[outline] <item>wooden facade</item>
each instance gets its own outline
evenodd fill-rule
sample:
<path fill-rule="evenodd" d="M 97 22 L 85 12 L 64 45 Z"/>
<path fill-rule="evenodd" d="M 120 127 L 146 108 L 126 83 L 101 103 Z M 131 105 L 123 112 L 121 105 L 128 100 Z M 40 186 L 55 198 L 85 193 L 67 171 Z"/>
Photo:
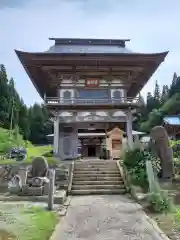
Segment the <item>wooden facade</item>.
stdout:
<path fill-rule="evenodd" d="M 128 39 L 82 39 L 52 38 L 55 44 L 46 51 L 39 53 L 33 53 L 18 51 L 16 53 L 35 87 L 40 95 L 44 100 L 45 105 L 51 110 L 54 116 L 54 151 L 56 155 L 63 159 L 77 156 L 78 132 L 83 129 L 89 128 L 93 122 L 95 129 L 104 129 L 104 132 L 111 128 L 112 124 L 121 128 L 122 122 L 124 126 L 122 130 L 127 133 L 128 143 L 131 146 L 133 141 L 132 132 L 133 111 L 140 106 L 138 94 L 158 67 L 165 59 L 167 52 L 151 54 L 144 54 L 131 52 L 126 46 Z M 117 149 L 117 141 L 110 144 Z M 71 132 L 66 130 L 71 127 Z"/>

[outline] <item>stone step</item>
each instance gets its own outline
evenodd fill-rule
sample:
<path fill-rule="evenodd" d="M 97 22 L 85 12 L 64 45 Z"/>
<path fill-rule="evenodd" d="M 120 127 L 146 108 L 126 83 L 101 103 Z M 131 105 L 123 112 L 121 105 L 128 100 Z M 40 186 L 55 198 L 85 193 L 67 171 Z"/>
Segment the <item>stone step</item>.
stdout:
<path fill-rule="evenodd" d="M 115 166 L 116 164 L 116 162 L 112 162 L 106 163 L 108 162 L 101 162 L 103 163 L 99 162 L 94 163 L 90 162 L 86 163 L 81 162 L 83 163 L 75 163 L 75 166 Z"/>
<path fill-rule="evenodd" d="M 91 176 L 93 175 L 78 176 L 80 175 L 73 175 L 73 181 L 92 181 L 96 180 L 99 181 L 104 180 L 102 181 L 107 180 L 115 181 L 122 180 L 122 177 L 119 175 L 114 176 L 110 175 L 112 176 L 106 175 L 105 174 L 98 176 L 100 175 L 94 174 L 96 175 Z"/>
<path fill-rule="evenodd" d="M 80 170 L 85 169 L 89 170 L 94 169 L 106 169 L 104 170 L 110 169 L 115 170 L 113 169 L 118 169 L 117 166 L 101 166 L 97 165 L 99 166 L 74 166 L 74 170 Z"/>
<path fill-rule="evenodd" d="M 77 177 L 77 176 L 81 177 L 94 176 L 120 176 L 120 173 L 118 172 L 91 172 L 93 171 L 85 173 L 84 172 L 80 173 L 81 172 L 75 172 L 74 171 L 73 176 Z"/>
<path fill-rule="evenodd" d="M 95 170 L 99 169 L 106 170 L 118 170 L 117 166 L 109 166 L 111 167 L 105 166 L 89 166 L 91 167 L 86 166 L 82 167 L 78 166 L 79 167 L 75 166 L 74 169 L 75 171 L 79 171 L 86 170 L 84 171 Z"/>
<path fill-rule="evenodd" d="M 123 180 L 122 179 L 120 180 L 110 180 L 96 181 L 98 180 L 90 181 L 83 181 L 85 180 L 79 181 L 73 181 L 73 185 L 105 185 L 103 184 L 109 185 L 124 184 Z"/>
<path fill-rule="evenodd" d="M 125 189 L 125 186 L 123 184 L 119 185 L 121 184 L 117 185 L 118 184 L 114 185 L 105 185 L 107 184 L 101 185 L 79 185 L 73 184 L 72 186 L 72 190 L 78 190 L 91 189 L 89 190 L 94 189 L 110 189 L 108 190 L 113 189 Z"/>
<path fill-rule="evenodd" d="M 94 163 L 88 162 L 90 163 L 75 163 L 75 166 L 116 166 L 116 162 L 110 163 Z"/>
<path fill-rule="evenodd" d="M 109 189 L 111 190 L 107 189 L 85 189 L 81 190 L 71 190 L 71 195 L 89 195 L 93 194 L 100 195 L 101 193 L 101 195 L 105 194 L 103 195 L 118 194 L 125 194 L 126 192 L 126 190 L 124 189 Z"/>
<path fill-rule="evenodd" d="M 118 170 L 105 169 L 107 170 L 101 169 L 92 169 L 94 170 L 90 169 L 89 168 L 89 172 L 88 170 L 83 170 L 83 169 L 82 170 L 78 170 L 78 171 L 76 170 L 75 169 L 74 174 L 100 174 L 98 173 L 103 174 L 120 174 L 119 170 L 117 169 Z"/>
<path fill-rule="evenodd" d="M 90 160 L 86 159 L 88 160 L 75 160 L 75 161 L 76 164 L 81 163 L 85 163 L 83 164 L 90 163 L 115 163 L 116 161 L 111 160 L 97 159 L 88 159 Z"/>

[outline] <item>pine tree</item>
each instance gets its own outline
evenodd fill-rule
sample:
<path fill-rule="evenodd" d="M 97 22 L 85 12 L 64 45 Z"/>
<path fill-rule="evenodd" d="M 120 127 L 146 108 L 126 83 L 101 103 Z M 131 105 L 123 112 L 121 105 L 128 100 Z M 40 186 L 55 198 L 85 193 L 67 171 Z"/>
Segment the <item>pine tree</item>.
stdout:
<path fill-rule="evenodd" d="M 148 92 L 147 95 L 147 111 L 148 113 L 151 112 L 154 107 L 154 98 L 151 93 L 152 92 Z"/>
<path fill-rule="evenodd" d="M 28 109 L 20 97 L 16 89 L 15 84 L 12 77 L 9 81 L 8 79 L 5 66 L 0 64 L 0 126 L 4 128 L 10 129 L 11 124 L 13 129 L 18 130 L 22 135 L 25 140 L 32 140 L 33 143 L 39 143 L 39 144 L 47 142 L 46 135 L 52 132 L 52 122 L 48 119 L 50 119 L 50 114 L 47 110 L 43 105 L 36 104 Z"/>
<path fill-rule="evenodd" d="M 160 88 L 158 83 L 156 79 L 155 85 L 154 94 L 154 99 L 158 101 L 160 101 Z"/>
<path fill-rule="evenodd" d="M 140 108 L 138 109 L 137 110 L 135 114 L 134 115 L 133 125 L 133 129 L 138 130 L 140 127 L 141 122 L 145 121 L 147 118 L 147 109 L 146 104 L 142 95 L 140 93 L 139 98 Z"/>
<path fill-rule="evenodd" d="M 9 107 L 9 96 L 8 81 L 5 67 L 4 65 L 0 65 L 0 121 L 5 128 L 8 128 L 9 126 L 9 111 L 8 113 Z"/>
<path fill-rule="evenodd" d="M 46 135 L 52 132 L 52 124 L 49 119 L 50 119 L 50 117 L 49 113 L 46 108 L 43 105 L 35 104 L 29 109 L 30 132 L 30 136 L 29 139 L 34 143 L 38 144 L 47 142 L 47 140 Z"/>
<path fill-rule="evenodd" d="M 161 100 L 160 101 L 162 105 L 168 98 L 169 94 L 169 89 L 168 85 L 163 85 L 161 97 Z"/>
<path fill-rule="evenodd" d="M 172 82 L 170 87 L 169 94 L 170 97 L 174 95 L 177 91 L 177 87 L 178 77 L 176 73 L 176 71 L 173 75 Z"/>
<path fill-rule="evenodd" d="M 178 77 L 176 73 L 177 72 L 174 72 L 172 81 L 172 85 L 176 85 L 176 81 Z"/>

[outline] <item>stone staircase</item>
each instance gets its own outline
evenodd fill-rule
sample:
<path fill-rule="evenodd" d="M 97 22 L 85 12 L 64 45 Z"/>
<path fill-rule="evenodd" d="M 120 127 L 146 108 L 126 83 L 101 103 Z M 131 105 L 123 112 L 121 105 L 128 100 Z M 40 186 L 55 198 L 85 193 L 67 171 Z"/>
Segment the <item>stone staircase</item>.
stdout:
<path fill-rule="evenodd" d="M 125 186 L 116 163 L 116 161 L 108 160 L 88 160 L 84 161 L 75 161 L 74 168 L 74 170 L 72 182 L 72 187 L 70 193 L 70 194 L 75 195 L 101 194 L 125 194 L 126 192 Z"/>

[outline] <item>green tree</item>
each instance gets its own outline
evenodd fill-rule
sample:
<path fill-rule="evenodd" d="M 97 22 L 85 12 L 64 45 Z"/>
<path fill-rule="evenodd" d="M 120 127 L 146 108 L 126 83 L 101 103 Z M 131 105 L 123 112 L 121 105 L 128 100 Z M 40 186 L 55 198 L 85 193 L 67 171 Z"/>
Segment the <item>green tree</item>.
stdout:
<path fill-rule="evenodd" d="M 170 87 L 169 94 L 170 97 L 174 95 L 177 91 L 177 87 L 179 87 L 177 85 L 178 81 L 178 77 L 176 73 L 177 72 L 174 72 L 171 85 Z"/>
<path fill-rule="evenodd" d="M 161 103 L 161 98 L 160 87 L 157 81 L 156 79 L 154 91 L 154 94 L 153 99 L 154 97 L 153 106 L 154 104 L 153 109 L 158 109 L 160 107 Z"/>
<path fill-rule="evenodd" d="M 49 119 L 50 119 L 50 116 L 48 112 L 44 107 L 43 105 L 35 104 L 29 109 L 30 133 L 30 137 L 29 135 L 30 142 L 31 141 L 36 144 L 40 144 L 47 143 L 47 140 L 46 135 L 52 132 L 52 125 Z"/>
<path fill-rule="evenodd" d="M 133 129 L 138 130 L 140 126 L 141 122 L 145 121 L 147 118 L 147 108 L 146 104 L 142 95 L 140 94 L 139 96 L 140 108 L 138 109 L 137 110 L 135 114 L 134 113 Z"/>
<path fill-rule="evenodd" d="M 9 92 L 8 81 L 5 67 L 4 65 L 0 65 L 0 122 L 1 122 L 3 127 L 8 128 L 9 126 Z"/>
<path fill-rule="evenodd" d="M 8 79 L 5 66 L 0 64 L 0 126 L 9 130 L 12 126 L 12 129 L 18 130 L 25 140 L 31 140 L 33 143 L 42 144 L 47 142 L 46 135 L 52 132 L 52 122 L 48 119 L 50 119 L 50 113 L 43 105 L 35 104 L 32 107 L 28 108 L 20 97 L 16 89 L 15 84 L 13 78 Z"/>
<path fill-rule="evenodd" d="M 169 95 L 169 89 L 168 85 L 163 85 L 161 97 L 160 101 L 161 103 L 161 105 L 168 99 Z"/>
<path fill-rule="evenodd" d="M 158 83 L 156 79 L 155 85 L 154 94 L 154 99 L 158 101 L 160 101 L 160 88 Z"/>
<path fill-rule="evenodd" d="M 151 112 L 153 110 L 154 106 L 154 99 L 150 91 L 149 93 L 148 91 L 147 96 L 147 113 Z"/>

